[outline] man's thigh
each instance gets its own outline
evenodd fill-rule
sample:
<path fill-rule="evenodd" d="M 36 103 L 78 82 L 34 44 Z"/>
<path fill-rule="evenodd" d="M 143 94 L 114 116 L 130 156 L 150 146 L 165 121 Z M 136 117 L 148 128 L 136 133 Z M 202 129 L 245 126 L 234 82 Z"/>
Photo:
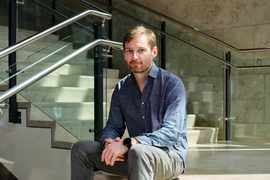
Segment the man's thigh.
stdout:
<path fill-rule="evenodd" d="M 150 170 L 144 172 L 153 173 L 152 177 L 154 178 L 152 179 L 172 179 L 176 178 L 182 173 L 183 169 L 183 162 L 179 155 L 174 151 L 166 147 L 162 148 L 144 145 L 139 144 L 132 147 L 129 153 L 129 159 L 128 163 L 133 163 L 137 160 L 141 158 L 144 159 L 137 166 Z M 131 154 L 134 157 L 130 157 Z"/>

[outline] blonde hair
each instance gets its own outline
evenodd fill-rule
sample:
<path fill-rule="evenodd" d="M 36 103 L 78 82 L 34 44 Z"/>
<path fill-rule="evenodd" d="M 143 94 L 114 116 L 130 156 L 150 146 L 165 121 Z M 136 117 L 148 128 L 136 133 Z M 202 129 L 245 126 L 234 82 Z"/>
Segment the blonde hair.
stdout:
<path fill-rule="evenodd" d="M 156 45 L 156 37 L 154 33 L 150 30 L 145 28 L 146 27 L 140 26 L 138 26 L 134 28 L 129 30 L 124 36 L 123 39 L 123 47 L 125 51 L 125 43 L 128 43 L 133 39 L 142 35 L 143 34 L 147 35 L 148 39 L 148 44 L 150 45 L 151 51 Z"/>

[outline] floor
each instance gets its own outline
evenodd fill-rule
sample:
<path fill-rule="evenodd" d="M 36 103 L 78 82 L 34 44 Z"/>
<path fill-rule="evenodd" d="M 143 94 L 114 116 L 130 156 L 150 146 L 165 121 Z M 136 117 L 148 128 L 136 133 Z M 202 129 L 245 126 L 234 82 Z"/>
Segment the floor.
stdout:
<path fill-rule="evenodd" d="M 258 144 L 252 143 L 226 142 L 217 142 L 219 143 L 205 144 L 201 144 L 189 146 L 186 161 L 187 165 L 187 169 L 184 175 L 180 176 L 181 180 L 208 180 L 213 179 L 218 180 L 231 179 L 235 180 L 260 179 L 258 180 L 270 179 L 270 143 L 262 143 Z"/>

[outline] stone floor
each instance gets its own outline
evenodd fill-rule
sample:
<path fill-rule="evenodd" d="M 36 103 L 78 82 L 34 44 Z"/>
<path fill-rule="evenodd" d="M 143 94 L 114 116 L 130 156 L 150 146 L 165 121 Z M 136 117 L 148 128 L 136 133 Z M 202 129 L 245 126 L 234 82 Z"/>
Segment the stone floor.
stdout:
<path fill-rule="evenodd" d="M 270 180 L 270 143 L 262 143 L 258 144 L 252 143 L 224 142 L 217 142 L 219 143 L 205 144 L 200 144 L 189 146 L 189 148 L 186 159 L 187 167 L 186 173 L 179 178 L 182 180 L 208 180 L 213 179 L 217 180 L 230 179 L 237 180 L 258 179 L 263 180 L 265 179 Z"/>

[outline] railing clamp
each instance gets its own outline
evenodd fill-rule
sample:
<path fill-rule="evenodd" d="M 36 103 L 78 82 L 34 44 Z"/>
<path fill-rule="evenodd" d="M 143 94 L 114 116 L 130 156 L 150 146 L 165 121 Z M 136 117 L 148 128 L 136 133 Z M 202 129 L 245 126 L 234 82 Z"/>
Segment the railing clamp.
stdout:
<path fill-rule="evenodd" d="M 228 66 L 226 65 L 220 65 L 219 67 L 223 68 L 228 69 Z"/>
<path fill-rule="evenodd" d="M 1 103 L 0 106 L 0 114 L 3 114 L 2 108 L 7 109 L 11 106 L 10 105 L 6 103 Z"/>
<path fill-rule="evenodd" d="M 235 117 L 226 117 L 224 118 L 219 118 L 218 121 L 225 120 L 225 121 L 230 120 L 235 120 L 237 118 Z"/>
<path fill-rule="evenodd" d="M 24 0 L 21 1 L 17 0 L 16 3 L 19 4 L 24 5 Z"/>
<path fill-rule="evenodd" d="M 105 26 L 105 19 L 103 19 L 102 24 L 102 28 L 106 27 Z"/>
<path fill-rule="evenodd" d="M 105 53 L 101 54 L 101 57 L 109 58 L 113 58 L 113 55 L 107 54 L 108 53 Z"/>

